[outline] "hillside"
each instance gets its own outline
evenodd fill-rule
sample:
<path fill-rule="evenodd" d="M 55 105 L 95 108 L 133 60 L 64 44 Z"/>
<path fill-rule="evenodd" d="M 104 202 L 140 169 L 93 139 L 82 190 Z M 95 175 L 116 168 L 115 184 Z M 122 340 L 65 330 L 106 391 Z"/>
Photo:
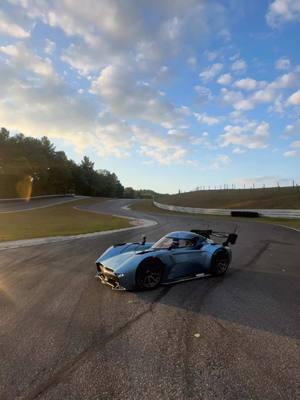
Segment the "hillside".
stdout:
<path fill-rule="evenodd" d="M 276 188 L 252 189 L 206 190 L 204 190 L 189 192 L 173 195 L 167 195 L 156 198 L 156 201 L 166 204 L 190 207 L 208 208 L 253 209 L 300 209 L 300 187 L 284 187 Z"/>

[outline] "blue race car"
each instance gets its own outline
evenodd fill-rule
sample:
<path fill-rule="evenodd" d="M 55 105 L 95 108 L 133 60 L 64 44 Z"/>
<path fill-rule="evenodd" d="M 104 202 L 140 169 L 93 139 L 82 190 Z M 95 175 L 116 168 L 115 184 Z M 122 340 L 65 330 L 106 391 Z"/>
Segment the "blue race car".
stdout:
<path fill-rule="evenodd" d="M 229 245 L 236 243 L 237 233 L 214 232 L 210 230 L 194 230 L 190 231 L 178 231 L 169 233 L 154 243 L 147 242 L 144 236 L 141 243 L 123 243 L 110 246 L 96 261 L 97 274 L 96 278 L 100 279 L 102 283 L 110 286 L 114 289 L 123 290 L 147 290 L 156 288 L 161 284 L 169 284 L 194 279 L 208 275 L 222 275 L 226 273 L 232 258 L 232 253 Z M 217 244 L 210 237 L 214 236 L 226 239 L 223 243 Z"/>

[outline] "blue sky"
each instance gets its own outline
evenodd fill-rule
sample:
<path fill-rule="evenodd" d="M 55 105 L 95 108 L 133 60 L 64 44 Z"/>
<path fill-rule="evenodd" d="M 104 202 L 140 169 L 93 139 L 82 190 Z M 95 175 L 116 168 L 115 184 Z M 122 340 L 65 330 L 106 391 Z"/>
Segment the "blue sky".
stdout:
<path fill-rule="evenodd" d="M 87 154 L 94 162 L 96 168 L 114 171 L 124 185 L 136 188 L 151 188 L 160 192 L 172 192 L 192 190 L 197 187 L 213 187 L 225 184 L 240 186 L 287 185 L 294 179 L 300 185 L 300 55 L 299 50 L 300 24 L 300 0 L 213 1 L 193 0 L 136 1 L 88 0 L 84 2 L 77 0 L 2 0 L 0 7 L 0 124 L 13 132 L 19 132 L 38 137 L 46 135 L 71 158 L 78 162 Z"/>

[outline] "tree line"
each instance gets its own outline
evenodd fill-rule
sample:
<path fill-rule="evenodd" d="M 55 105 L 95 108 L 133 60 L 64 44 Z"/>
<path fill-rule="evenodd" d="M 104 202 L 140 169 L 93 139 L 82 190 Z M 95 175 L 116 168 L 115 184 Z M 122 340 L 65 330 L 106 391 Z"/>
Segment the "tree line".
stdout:
<path fill-rule="evenodd" d="M 114 197 L 123 197 L 124 192 L 124 188 L 115 173 L 112 173 L 106 170 L 95 170 L 94 164 L 86 155 L 79 164 L 67 158 L 66 154 L 62 151 L 56 151 L 55 147 L 45 135 L 40 139 L 31 137 L 27 137 L 21 133 L 12 136 L 7 129 L 1 127 L 0 134 L 0 198 L 19 197 L 23 197 L 25 192 L 27 192 L 30 185 L 30 192 L 31 196 L 58 194 L 75 193 L 79 195 Z"/>

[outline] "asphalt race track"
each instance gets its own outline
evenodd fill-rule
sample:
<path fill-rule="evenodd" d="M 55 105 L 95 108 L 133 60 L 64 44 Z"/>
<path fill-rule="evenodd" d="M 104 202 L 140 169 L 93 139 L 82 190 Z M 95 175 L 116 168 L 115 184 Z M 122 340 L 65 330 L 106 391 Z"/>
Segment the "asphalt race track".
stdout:
<path fill-rule="evenodd" d="M 124 241 L 137 241 L 145 231 L 149 240 L 155 240 L 172 230 L 208 227 L 206 222 L 201 223 L 192 216 L 156 215 L 152 217 L 159 223 L 155 226 L 99 237 L 79 239 L 52 244 L 0 251 L 0 400 L 21 399 L 138 399 L 253 399 L 296 399 L 299 394 L 300 327 L 299 321 L 300 279 L 300 233 L 284 228 L 250 222 L 238 223 L 239 239 L 233 250 L 234 261 L 226 277 L 203 279 L 160 288 L 149 292 L 115 292 L 94 279 L 95 269 L 94 260 L 109 244 Z M 120 209 L 130 201 L 116 200 L 89 207 L 93 210 L 133 216 L 147 216 Z M 231 230 L 237 223 L 217 219 L 209 226 L 214 229 Z"/>
<path fill-rule="evenodd" d="M 0 213 L 6 213 L 11 212 L 31 210 L 33 209 L 44 208 L 76 200 L 84 197 L 85 196 L 66 197 L 60 197 L 38 198 L 33 198 L 28 200 L 2 201 L 0 203 Z"/>

